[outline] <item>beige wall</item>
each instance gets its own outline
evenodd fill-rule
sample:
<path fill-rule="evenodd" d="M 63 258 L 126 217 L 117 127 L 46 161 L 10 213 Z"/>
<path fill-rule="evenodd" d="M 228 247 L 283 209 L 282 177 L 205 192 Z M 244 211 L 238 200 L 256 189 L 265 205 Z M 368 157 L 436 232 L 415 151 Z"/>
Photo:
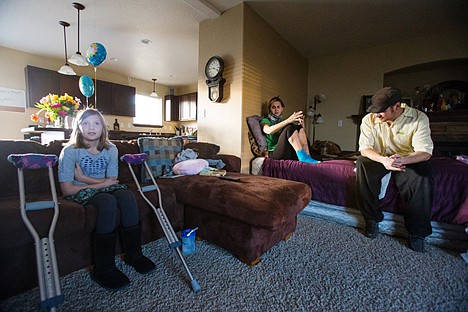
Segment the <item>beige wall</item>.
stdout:
<path fill-rule="evenodd" d="M 246 4 L 241 4 L 226 12 L 216 20 L 203 22 L 200 26 L 199 65 L 199 118 L 198 122 L 199 136 L 199 141 L 211 142 L 220 145 L 222 153 L 233 154 L 242 157 L 242 172 L 248 172 L 249 162 L 252 157 L 248 140 L 245 118 L 251 115 L 262 113 L 262 106 L 272 97 L 278 95 L 282 97 L 286 105 L 285 115 L 290 114 L 294 111 L 305 110 L 307 106 L 307 60 L 296 51 L 268 24 Z M 207 97 L 207 88 L 205 82 L 204 69 L 206 62 L 213 55 L 219 55 L 223 57 L 226 67 L 224 76 L 227 80 L 224 91 L 225 95 L 222 103 L 211 103 Z"/>
<path fill-rule="evenodd" d="M 240 5 L 224 13 L 221 17 L 214 20 L 208 20 L 200 24 L 199 37 L 198 95 L 198 141 L 215 143 L 221 147 L 221 152 L 240 156 L 241 150 L 241 131 L 242 95 L 242 26 L 243 11 Z M 215 55 L 223 57 L 225 68 L 223 76 L 226 80 L 224 87 L 224 95 L 221 103 L 212 103 L 208 98 L 208 90 L 205 80 L 204 68 L 210 57 Z"/>
<path fill-rule="evenodd" d="M 29 65 L 54 70 L 58 69 L 63 65 L 61 60 L 47 58 L 6 48 L 0 46 L 0 87 L 22 90 L 26 91 L 25 67 Z M 30 120 L 30 114 L 37 112 L 37 108 L 27 108 L 25 113 L 0 111 L 0 139 L 24 139 L 19 130 L 35 123 Z M 144 81 L 102 70 L 98 67 L 96 75 L 98 79 L 121 84 L 134 86 L 138 94 L 149 94 L 152 90 L 153 86 L 152 81 Z M 104 117 L 111 126 L 114 122 L 116 117 L 123 126 L 120 130 L 142 132 L 147 132 L 150 128 L 132 127 L 132 118 L 119 116 L 107 115 Z M 92 67 L 75 67 L 74 68 L 78 75 L 89 75 L 94 79 L 95 75 Z M 157 132 L 173 133 L 177 122 L 163 122 L 163 129 L 158 129 Z M 156 91 L 161 96 L 169 93 L 169 87 L 158 84 L 156 84 Z M 178 88 L 175 92 L 184 93 L 193 92 L 197 90 L 196 85 Z M 193 126 L 193 123 L 186 122 L 184 126 Z M 99 97 L 99 89 L 96 92 Z"/>
<path fill-rule="evenodd" d="M 333 141 L 339 144 L 343 150 L 354 150 L 356 141 L 356 127 L 347 116 L 358 113 L 362 95 L 370 95 L 383 86 L 383 79 L 384 73 L 408 66 L 440 60 L 468 57 L 468 31 L 460 30 L 436 34 L 429 36 L 373 48 L 309 60 L 309 78 L 308 93 L 310 98 L 319 93 L 324 93 L 327 97 L 326 101 L 318 105 L 318 109 L 326 122 L 317 126 L 316 139 Z M 343 127 L 337 126 L 339 120 L 343 121 Z"/>

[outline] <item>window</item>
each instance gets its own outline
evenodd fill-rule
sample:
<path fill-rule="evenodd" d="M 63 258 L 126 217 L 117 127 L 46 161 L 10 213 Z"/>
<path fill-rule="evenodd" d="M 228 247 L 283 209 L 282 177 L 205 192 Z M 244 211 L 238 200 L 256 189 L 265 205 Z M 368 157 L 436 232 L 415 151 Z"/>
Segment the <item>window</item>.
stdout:
<path fill-rule="evenodd" d="M 163 113 L 162 108 L 162 98 L 156 98 L 143 95 L 136 94 L 135 99 L 135 116 L 133 119 L 133 124 L 136 126 L 151 126 L 155 127 L 157 126 L 162 127 L 162 117 Z"/>

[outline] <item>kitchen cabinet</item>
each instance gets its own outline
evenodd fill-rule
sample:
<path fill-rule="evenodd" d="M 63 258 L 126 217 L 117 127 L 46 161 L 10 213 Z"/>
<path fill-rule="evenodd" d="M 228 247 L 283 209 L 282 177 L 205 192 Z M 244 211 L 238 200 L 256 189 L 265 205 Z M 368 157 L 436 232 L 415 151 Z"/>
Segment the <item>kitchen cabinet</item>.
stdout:
<path fill-rule="evenodd" d="M 178 121 L 179 119 L 179 105 L 178 96 L 172 95 L 166 95 L 164 98 L 164 102 L 165 116 L 164 120 L 167 121 Z"/>
<path fill-rule="evenodd" d="M 26 79 L 27 99 L 28 107 L 35 107 L 36 102 L 38 102 L 45 96 L 50 93 L 55 94 L 60 94 L 60 85 L 59 74 L 53 71 L 35 67 L 31 66 L 27 66 L 25 70 L 26 74 Z"/>
<path fill-rule="evenodd" d="M 76 76 L 64 75 L 59 74 L 59 81 L 60 91 L 55 94 L 62 95 L 66 93 L 74 97 L 78 97 L 81 101 L 83 107 L 86 107 L 86 98 L 81 92 L 79 88 L 79 82 L 80 76 Z M 90 103 L 94 103 L 94 96 L 89 99 Z"/>
<path fill-rule="evenodd" d="M 102 81 L 98 80 L 95 86 L 95 94 L 92 99 L 90 97 L 90 103 L 94 104 L 96 99 L 96 105 L 92 107 L 94 107 L 104 114 L 112 114 L 112 85 L 110 82 Z"/>
<path fill-rule="evenodd" d="M 180 116 L 179 120 L 182 121 L 186 121 L 197 120 L 197 93 L 195 92 L 193 93 L 185 94 L 179 96 L 179 109 L 180 111 L 179 116 Z"/>
<path fill-rule="evenodd" d="M 111 93 L 112 95 L 111 114 L 121 116 L 130 116 L 135 117 L 135 94 L 136 92 L 134 87 L 124 85 L 116 84 L 111 84 Z"/>
<path fill-rule="evenodd" d="M 67 93 L 72 96 L 80 98 L 84 108 L 86 105 L 86 98 L 79 89 L 79 82 L 80 76 L 72 76 L 62 75 L 54 71 L 27 65 L 26 70 L 27 101 L 29 107 L 34 107 L 36 102 L 40 101 L 41 98 L 50 93 L 61 95 Z M 135 98 L 136 90 L 134 87 L 99 80 L 94 81 L 95 87 L 95 94 L 88 99 L 88 104 L 93 107 L 96 97 L 97 101 L 96 108 L 104 114 L 108 114 L 133 117 L 135 116 Z"/>

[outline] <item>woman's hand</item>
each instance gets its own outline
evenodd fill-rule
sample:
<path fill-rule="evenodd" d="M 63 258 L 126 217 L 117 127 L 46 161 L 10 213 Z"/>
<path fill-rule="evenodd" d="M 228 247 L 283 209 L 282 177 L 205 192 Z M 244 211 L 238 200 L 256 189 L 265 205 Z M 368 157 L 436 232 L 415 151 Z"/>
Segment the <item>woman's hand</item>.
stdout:
<path fill-rule="evenodd" d="M 303 125 L 304 116 L 302 111 L 298 111 L 300 112 L 295 112 L 287 119 L 288 123 L 288 124 L 293 123 L 294 123 L 298 124 Z"/>

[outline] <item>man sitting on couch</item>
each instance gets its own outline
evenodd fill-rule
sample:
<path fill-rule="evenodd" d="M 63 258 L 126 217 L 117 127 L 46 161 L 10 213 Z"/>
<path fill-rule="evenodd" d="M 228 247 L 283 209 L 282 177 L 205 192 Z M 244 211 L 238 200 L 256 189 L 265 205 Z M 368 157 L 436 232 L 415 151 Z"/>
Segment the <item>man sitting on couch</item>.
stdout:
<path fill-rule="evenodd" d="M 401 100 L 401 90 L 390 87 L 385 87 L 374 94 L 372 98 L 372 105 L 368 108 L 369 113 L 362 119 L 359 147 L 362 156 L 358 158 L 356 166 L 357 174 L 357 205 L 366 221 L 365 236 L 374 239 L 378 233 L 378 223 L 382 221 L 384 217 L 382 212 L 379 208 L 379 196 L 381 185 L 381 180 L 387 173 L 392 172 L 397 187 L 408 206 L 404 215 L 406 227 L 409 233 L 408 247 L 419 252 L 424 252 L 424 238 L 432 233 L 431 222 L 431 211 L 433 199 L 434 175 L 432 166 L 428 160 L 432 157 L 433 143 L 431 138 L 428 117 L 421 111 L 402 105 Z"/>

